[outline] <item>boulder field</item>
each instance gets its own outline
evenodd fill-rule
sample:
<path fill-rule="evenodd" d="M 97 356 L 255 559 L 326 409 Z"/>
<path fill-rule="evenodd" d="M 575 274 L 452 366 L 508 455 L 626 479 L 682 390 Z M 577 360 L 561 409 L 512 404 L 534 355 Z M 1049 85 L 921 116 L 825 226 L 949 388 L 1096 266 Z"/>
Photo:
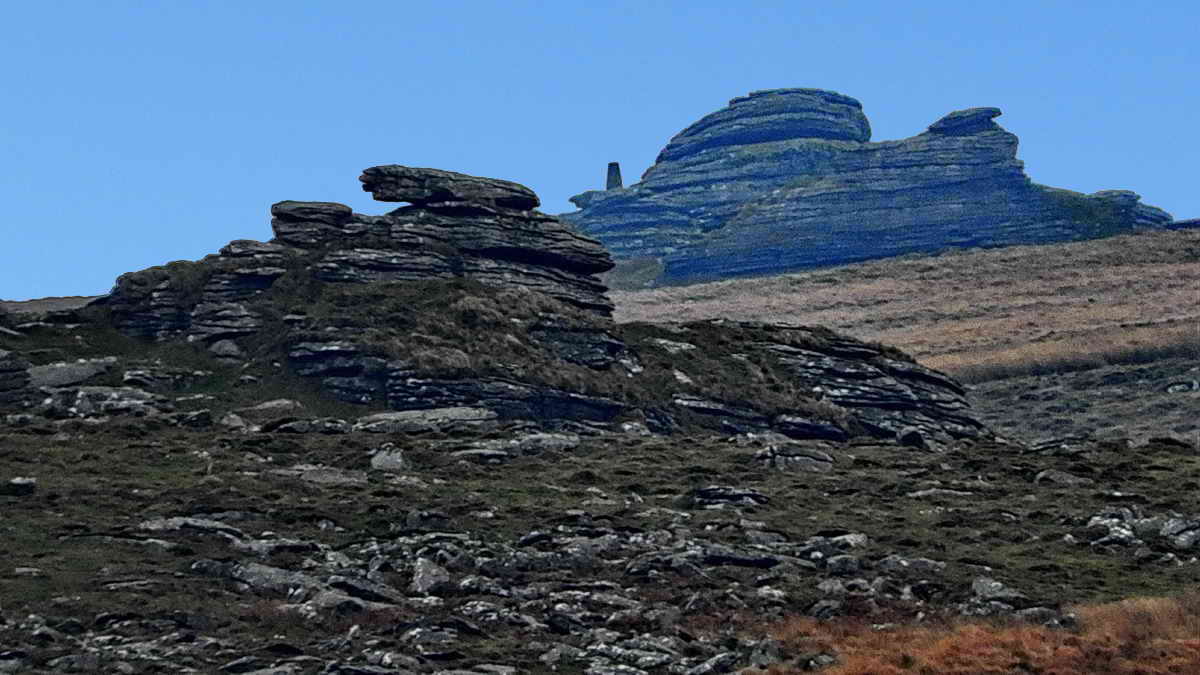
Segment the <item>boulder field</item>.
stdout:
<path fill-rule="evenodd" d="M 1170 225 L 1172 217 L 1160 209 L 1142 204 L 1138 195 L 1127 190 L 1106 190 L 1087 195 L 1032 183 L 1017 156 L 1018 138 L 995 123 L 1001 109 L 981 107 L 950 112 L 915 137 L 894 141 L 870 142 L 870 125 L 857 99 L 820 89 L 777 89 L 753 92 L 700 119 L 671 139 L 639 181 L 627 187 L 585 192 L 570 199 L 580 210 L 559 216 L 601 241 L 619 262 L 650 258 L 662 266 L 649 283 L 685 283 L 741 276 L 761 275 L 955 247 L 984 247 L 1055 242 L 1096 237 L 1137 228 L 1156 228 Z"/>

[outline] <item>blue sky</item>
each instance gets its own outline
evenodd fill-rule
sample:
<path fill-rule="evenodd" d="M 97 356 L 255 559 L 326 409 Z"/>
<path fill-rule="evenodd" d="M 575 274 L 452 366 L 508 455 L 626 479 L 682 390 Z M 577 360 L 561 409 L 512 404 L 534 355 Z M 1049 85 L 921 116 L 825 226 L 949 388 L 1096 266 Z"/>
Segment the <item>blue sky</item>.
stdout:
<path fill-rule="evenodd" d="M 471 1 L 407 2 L 37 0 L 5 3 L 0 39 L 0 201 L 0 299 L 104 293 L 119 273 L 214 252 L 231 239 L 270 239 L 269 205 L 283 199 L 339 201 L 368 214 L 391 210 L 359 190 L 360 169 L 386 163 L 433 167 L 518 181 L 536 190 L 550 214 L 570 210 L 569 195 L 603 186 L 605 163 L 620 160 L 628 184 L 641 174 L 672 135 L 737 95 L 764 88 L 818 86 L 860 99 L 878 141 L 915 135 L 951 109 L 994 105 L 1005 111 L 998 122 L 1019 136 L 1027 172 L 1037 182 L 1089 192 L 1109 188 L 1131 189 L 1180 218 L 1200 217 L 1196 115 L 1200 108 L 1200 49 L 1196 45 L 1200 3 L 1192 1 L 1126 2 L 837 2 Z"/>

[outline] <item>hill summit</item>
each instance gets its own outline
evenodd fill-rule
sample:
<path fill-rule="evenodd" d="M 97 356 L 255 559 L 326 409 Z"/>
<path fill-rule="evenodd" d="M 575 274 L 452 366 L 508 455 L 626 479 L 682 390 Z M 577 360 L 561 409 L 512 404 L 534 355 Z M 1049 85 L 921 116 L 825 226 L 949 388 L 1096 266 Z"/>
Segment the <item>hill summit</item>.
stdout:
<path fill-rule="evenodd" d="M 953 111 L 932 123 L 924 133 L 903 140 L 870 142 L 870 125 L 857 99 L 820 89 L 778 89 L 753 92 L 700 119 L 671 139 L 638 183 L 625 187 L 583 192 L 570 200 L 581 210 L 560 215 L 605 244 L 618 260 L 653 259 L 661 267 L 645 280 L 661 283 L 679 283 L 782 272 L 947 248 L 1045 243 L 1091 238 L 1139 228 L 1165 226 L 1173 220 L 1165 211 L 1141 203 L 1137 193 L 1107 189 L 1090 195 L 1033 184 L 1017 157 L 1018 138 L 994 122 L 1002 111 L 992 106 Z"/>

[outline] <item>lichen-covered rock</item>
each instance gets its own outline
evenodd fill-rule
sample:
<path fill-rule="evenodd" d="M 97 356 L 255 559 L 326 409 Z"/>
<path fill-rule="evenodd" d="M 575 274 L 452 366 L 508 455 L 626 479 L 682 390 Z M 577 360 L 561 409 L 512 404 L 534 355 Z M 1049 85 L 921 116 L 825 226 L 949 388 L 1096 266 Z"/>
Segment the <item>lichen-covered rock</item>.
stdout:
<path fill-rule="evenodd" d="M 125 415 L 137 417 L 151 416 L 174 411 L 173 403 L 162 396 L 131 387 L 81 386 L 57 388 L 48 391 L 48 396 L 37 409 L 40 414 L 53 418 L 94 417 L 116 415 Z"/>
<path fill-rule="evenodd" d="M 1032 184 L 1017 156 L 1018 138 L 993 122 L 1001 110 L 987 106 L 952 112 L 937 120 L 923 134 L 897 141 L 869 142 L 869 127 L 857 101 L 833 92 L 785 89 L 751 94 L 704 118 L 672 139 L 640 181 L 623 189 L 584 192 L 570 200 L 581 210 L 559 216 L 603 242 L 618 260 L 656 258 L 664 267 L 656 282 L 673 283 L 767 274 L 947 248 L 1042 243 L 1096 237 L 1136 228 L 1168 226 L 1172 217 L 1127 191 L 1103 191 L 1089 195 Z"/>
<path fill-rule="evenodd" d="M 63 362 L 31 367 L 29 371 L 29 377 L 30 385 L 36 388 L 45 387 L 60 387 L 78 384 L 105 373 L 112 369 L 116 361 L 115 357 L 109 357 L 98 359 L 84 359 L 74 362 Z"/>
<path fill-rule="evenodd" d="M 359 418 L 354 425 L 354 430 L 369 433 L 391 434 L 398 433 L 462 431 L 467 430 L 481 431 L 494 427 L 497 414 L 488 408 L 453 407 L 378 413 Z"/>

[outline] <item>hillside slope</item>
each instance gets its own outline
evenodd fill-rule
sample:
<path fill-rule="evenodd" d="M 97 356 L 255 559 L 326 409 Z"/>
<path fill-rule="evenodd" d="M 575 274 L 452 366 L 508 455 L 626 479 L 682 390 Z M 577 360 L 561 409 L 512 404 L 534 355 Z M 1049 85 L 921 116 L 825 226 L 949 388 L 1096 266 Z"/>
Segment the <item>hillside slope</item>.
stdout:
<path fill-rule="evenodd" d="M 863 339 L 897 345 L 928 366 L 944 370 L 975 384 L 970 398 L 976 410 L 999 430 L 1033 439 L 1101 430 L 1142 438 L 1166 430 L 1195 437 L 1197 427 L 1194 411 L 1200 403 L 1192 382 L 1200 377 L 1200 229 L 1133 234 L 1083 242 L 965 251 L 936 256 L 910 256 L 785 275 L 640 291 L 612 291 L 617 321 L 693 320 L 715 317 L 826 325 Z M 1137 373 L 1119 364 L 1154 361 Z"/>

